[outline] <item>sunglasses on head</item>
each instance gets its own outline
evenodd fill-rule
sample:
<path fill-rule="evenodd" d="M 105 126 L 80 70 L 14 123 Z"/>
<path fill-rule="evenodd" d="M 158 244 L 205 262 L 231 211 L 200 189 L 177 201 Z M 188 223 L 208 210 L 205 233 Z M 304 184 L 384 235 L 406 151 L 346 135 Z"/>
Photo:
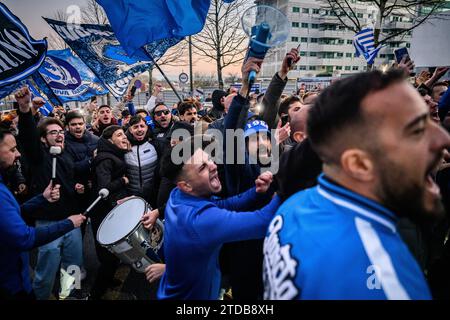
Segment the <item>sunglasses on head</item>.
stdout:
<path fill-rule="evenodd" d="M 168 110 L 159 110 L 161 111 L 156 111 L 155 114 L 157 116 L 161 116 L 162 114 L 167 115 L 171 112 Z"/>

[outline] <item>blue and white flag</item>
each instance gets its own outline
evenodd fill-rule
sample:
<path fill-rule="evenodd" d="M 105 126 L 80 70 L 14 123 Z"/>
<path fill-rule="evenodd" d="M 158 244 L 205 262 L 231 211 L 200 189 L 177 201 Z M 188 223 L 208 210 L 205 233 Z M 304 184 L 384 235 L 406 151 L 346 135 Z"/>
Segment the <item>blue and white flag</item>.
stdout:
<path fill-rule="evenodd" d="M 151 63 L 147 62 L 140 62 L 136 59 L 130 58 L 121 47 L 110 26 L 106 25 L 98 25 L 84 24 L 78 25 L 50 19 L 44 18 L 47 22 L 64 40 L 69 46 L 90 69 L 118 101 L 125 93 L 132 79 L 136 78 L 141 73 L 149 70 Z M 165 52 L 164 48 L 158 48 L 158 52 L 155 56 L 155 61 Z"/>
<path fill-rule="evenodd" d="M 356 57 L 359 57 L 361 55 L 364 57 L 368 64 L 373 64 L 374 60 L 382 46 L 375 48 L 374 39 L 374 34 L 372 28 L 366 28 L 354 35 L 353 43 L 355 47 L 356 51 Z"/>
<path fill-rule="evenodd" d="M 61 103 L 65 103 L 71 101 L 85 101 L 89 99 L 93 96 L 103 95 L 109 93 L 102 85 L 100 81 L 88 67 L 84 64 L 82 60 L 72 54 L 69 48 L 64 50 L 58 50 L 48 51 L 47 56 L 39 71 L 40 77 L 34 77 L 35 82 L 39 83 L 39 87 L 43 90 L 42 79 L 58 98 Z"/>
<path fill-rule="evenodd" d="M 45 39 L 37 41 L 30 36 L 28 30 L 16 16 L 12 14 L 4 4 L 0 3 L 0 87 L 7 86 L 26 78 L 36 71 L 40 66 L 44 60 L 47 49 L 47 43 Z"/>
<path fill-rule="evenodd" d="M 47 117 L 53 110 L 53 106 L 44 98 L 33 84 L 28 80 L 27 79 L 27 84 L 32 94 L 32 98 L 39 97 L 43 99 L 44 99 L 45 103 L 42 107 L 39 108 L 39 112 L 44 116 Z"/>

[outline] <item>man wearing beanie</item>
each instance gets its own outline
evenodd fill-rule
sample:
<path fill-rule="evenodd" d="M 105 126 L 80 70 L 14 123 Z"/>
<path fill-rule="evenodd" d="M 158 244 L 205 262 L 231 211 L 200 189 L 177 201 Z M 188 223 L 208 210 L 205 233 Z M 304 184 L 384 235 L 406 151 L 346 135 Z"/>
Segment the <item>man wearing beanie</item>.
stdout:
<path fill-rule="evenodd" d="M 225 115 L 224 101 L 227 94 L 225 91 L 221 90 L 214 90 L 212 94 L 212 102 L 213 106 L 211 110 L 209 111 L 208 116 L 214 121 L 221 118 Z"/>

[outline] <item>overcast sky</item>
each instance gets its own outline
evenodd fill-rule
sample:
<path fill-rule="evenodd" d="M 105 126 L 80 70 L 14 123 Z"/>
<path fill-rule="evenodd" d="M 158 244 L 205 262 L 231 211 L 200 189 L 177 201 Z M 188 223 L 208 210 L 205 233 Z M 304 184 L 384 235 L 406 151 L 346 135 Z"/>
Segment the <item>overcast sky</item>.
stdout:
<path fill-rule="evenodd" d="M 48 37 L 53 31 L 41 17 L 53 17 L 58 10 L 66 11 L 69 6 L 76 5 L 83 7 L 86 5 L 86 0 L 0 0 L 18 17 L 19 17 L 28 29 L 31 35 L 36 39 L 41 39 L 44 37 Z M 194 72 L 207 73 L 213 72 L 215 69 L 215 65 L 213 62 L 207 63 L 200 61 L 194 65 Z M 178 75 L 181 71 L 188 72 L 188 67 L 172 67 L 164 66 L 163 69 L 171 78 L 178 78 Z M 239 66 L 225 69 L 225 72 L 236 72 L 240 69 Z M 159 73 L 157 71 L 153 74 L 159 78 Z"/>

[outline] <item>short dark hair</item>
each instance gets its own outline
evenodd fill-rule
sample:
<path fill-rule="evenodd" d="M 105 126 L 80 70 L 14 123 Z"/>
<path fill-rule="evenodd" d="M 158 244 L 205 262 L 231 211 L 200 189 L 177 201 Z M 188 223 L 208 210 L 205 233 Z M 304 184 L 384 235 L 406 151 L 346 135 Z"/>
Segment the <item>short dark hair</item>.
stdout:
<path fill-rule="evenodd" d="M 164 103 L 162 102 L 158 102 L 160 103 L 156 103 L 154 107 L 151 110 L 151 115 L 154 116 L 156 111 L 156 108 L 160 106 L 164 106 L 166 109 L 170 110 L 168 106 Z"/>
<path fill-rule="evenodd" d="M 201 148 L 204 150 L 209 143 L 198 136 L 194 136 L 189 139 L 182 142 L 177 146 L 172 147 L 165 152 L 160 163 L 160 176 L 168 179 L 174 183 L 178 181 L 185 162 L 194 154 L 197 149 Z M 172 152 L 175 148 L 180 148 L 180 151 L 177 155 L 181 157 L 184 160 L 180 163 L 175 163 L 172 158 Z M 194 139 L 202 139 L 202 143 L 194 143 Z M 190 143 L 190 148 L 186 145 Z M 183 152 L 188 151 L 187 154 Z"/>
<path fill-rule="evenodd" d="M 12 135 L 12 132 L 5 128 L 0 127 L 0 143 L 2 143 L 6 136 L 7 134 Z"/>
<path fill-rule="evenodd" d="M 58 119 L 54 118 L 52 118 L 46 117 L 48 118 L 44 118 L 39 124 L 37 128 L 40 137 L 45 137 L 47 134 L 47 127 L 54 124 L 60 126 L 62 130 L 63 129 L 65 128 L 64 124 Z"/>
<path fill-rule="evenodd" d="M 431 89 L 433 90 L 434 88 L 440 86 L 444 86 L 448 87 L 449 86 L 447 82 L 443 81 L 439 81 L 441 82 L 437 82 L 434 84 L 433 85 Z"/>
<path fill-rule="evenodd" d="M 83 121 L 85 120 L 84 117 L 80 112 L 76 111 L 71 111 L 67 113 L 65 117 L 65 124 L 68 125 L 69 125 L 70 121 L 74 119 L 83 119 Z"/>
<path fill-rule="evenodd" d="M 107 105 L 102 105 L 98 107 L 97 109 L 98 113 L 102 108 L 110 108 L 108 109 L 112 110 L 111 106 Z"/>
<path fill-rule="evenodd" d="M 110 139 L 114 133 L 115 132 L 118 130 L 122 129 L 123 128 L 117 125 L 112 125 L 110 126 L 109 126 L 103 130 L 101 137 L 105 139 Z"/>
<path fill-rule="evenodd" d="M 193 108 L 197 110 L 196 106 L 193 103 L 189 102 L 182 102 L 177 108 L 180 115 L 184 115 L 184 113 L 188 110 Z"/>
<path fill-rule="evenodd" d="M 136 116 L 132 116 L 129 122 L 129 127 L 130 127 L 142 121 L 144 121 L 144 123 L 146 123 L 145 119 L 138 115 L 134 115 Z"/>
<path fill-rule="evenodd" d="M 145 113 L 148 117 L 149 114 L 147 110 L 143 109 L 137 109 L 135 113 L 137 115 L 139 113 Z"/>
<path fill-rule="evenodd" d="M 324 162 L 331 161 L 338 159 L 341 155 L 336 146 L 338 141 L 345 129 L 354 128 L 365 124 L 366 129 L 368 126 L 364 120 L 361 108 L 361 102 L 368 95 L 384 89 L 393 84 L 404 81 L 403 73 L 399 70 L 395 69 L 384 73 L 377 70 L 369 72 L 360 73 L 335 82 L 324 90 L 318 97 L 308 114 L 307 127 L 307 131 L 313 147 Z"/>
<path fill-rule="evenodd" d="M 281 101 L 280 106 L 278 111 L 278 115 L 281 116 L 281 114 L 288 114 L 288 112 L 290 105 L 296 102 L 300 102 L 301 104 L 301 99 L 297 96 L 290 96 Z"/>

